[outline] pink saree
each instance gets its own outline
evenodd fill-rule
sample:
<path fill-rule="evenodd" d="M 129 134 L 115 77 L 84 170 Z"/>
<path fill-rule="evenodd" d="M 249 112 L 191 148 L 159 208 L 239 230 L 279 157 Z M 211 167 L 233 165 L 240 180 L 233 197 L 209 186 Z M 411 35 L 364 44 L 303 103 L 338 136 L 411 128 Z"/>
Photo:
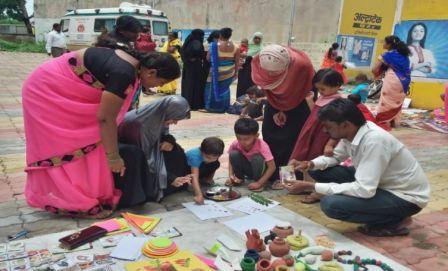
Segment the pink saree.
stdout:
<path fill-rule="evenodd" d="M 22 98 L 26 140 L 27 183 L 25 190 L 25 194 L 27 201 L 30 206 L 44 209 L 55 212 L 69 212 L 93 214 L 103 207 L 114 208 L 118 202 L 121 195 L 120 191 L 114 188 L 114 180 L 108 165 L 104 149 L 100 142 L 100 131 L 97 116 L 102 93 L 102 84 L 94 79 L 85 69 L 76 52 L 72 52 L 47 62 L 38 67 L 23 84 Z M 117 123 L 121 122 L 130 104 L 135 89 L 130 86 L 128 95 L 117 118 Z"/>
<path fill-rule="evenodd" d="M 401 82 L 394 71 L 390 67 L 386 73 L 383 82 L 380 99 L 377 109 L 376 119 L 379 125 L 386 130 L 390 130 L 390 124 L 393 120 L 397 126 L 400 120 L 400 116 L 402 105 L 404 101 L 406 95 L 403 90 L 403 86 Z"/>

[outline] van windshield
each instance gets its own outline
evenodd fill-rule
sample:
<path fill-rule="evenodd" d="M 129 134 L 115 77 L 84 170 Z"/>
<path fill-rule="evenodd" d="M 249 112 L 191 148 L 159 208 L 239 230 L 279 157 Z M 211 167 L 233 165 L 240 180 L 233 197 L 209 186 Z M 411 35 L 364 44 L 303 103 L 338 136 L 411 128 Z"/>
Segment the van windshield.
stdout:
<path fill-rule="evenodd" d="M 152 24 L 153 22 L 152 34 L 155 35 L 164 36 L 168 35 L 168 23 L 163 21 L 153 21 Z"/>

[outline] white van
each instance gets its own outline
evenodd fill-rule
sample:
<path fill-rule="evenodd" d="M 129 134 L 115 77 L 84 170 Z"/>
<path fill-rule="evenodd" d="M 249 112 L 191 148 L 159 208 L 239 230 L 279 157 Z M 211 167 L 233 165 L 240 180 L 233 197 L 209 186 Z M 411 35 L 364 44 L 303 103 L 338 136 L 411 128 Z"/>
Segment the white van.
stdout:
<path fill-rule="evenodd" d="M 130 15 L 138 19 L 144 25 L 150 25 L 151 29 L 152 38 L 158 47 L 162 47 L 164 42 L 168 39 L 168 33 L 170 29 L 170 24 L 164 12 L 152 9 L 148 6 L 136 5 L 124 2 L 118 8 L 79 9 L 68 12 L 61 20 L 61 30 L 65 33 L 68 50 L 76 50 L 91 46 L 96 42 L 97 38 L 105 28 L 109 32 L 113 30 L 117 18 L 123 15 Z"/>

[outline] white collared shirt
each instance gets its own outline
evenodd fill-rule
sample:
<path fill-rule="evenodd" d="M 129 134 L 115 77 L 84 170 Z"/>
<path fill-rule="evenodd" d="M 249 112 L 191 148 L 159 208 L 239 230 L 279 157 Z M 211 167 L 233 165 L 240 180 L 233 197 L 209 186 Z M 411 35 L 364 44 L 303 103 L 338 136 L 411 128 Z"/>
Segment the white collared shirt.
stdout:
<path fill-rule="evenodd" d="M 64 48 L 65 50 L 66 46 L 65 36 L 63 32 L 58 32 L 54 30 L 50 31 L 47 36 L 46 49 L 48 53 L 51 53 L 51 47 Z"/>
<path fill-rule="evenodd" d="M 430 188 L 428 180 L 423 170 L 417 161 L 411 153 L 400 141 L 390 134 L 371 122 L 368 122 L 360 128 L 352 142 L 345 139 L 340 140 L 339 144 L 334 148 L 334 157 L 329 157 L 321 156 L 313 160 L 316 169 L 324 170 L 326 168 L 338 165 L 350 157 L 356 170 L 355 177 L 355 181 L 341 184 L 335 183 L 316 183 L 315 188 L 316 192 L 326 195 L 337 194 L 342 194 L 362 198 L 370 198 L 374 196 L 378 188 L 388 191 L 401 198 L 417 205 L 422 208 L 427 204 L 429 200 Z"/>

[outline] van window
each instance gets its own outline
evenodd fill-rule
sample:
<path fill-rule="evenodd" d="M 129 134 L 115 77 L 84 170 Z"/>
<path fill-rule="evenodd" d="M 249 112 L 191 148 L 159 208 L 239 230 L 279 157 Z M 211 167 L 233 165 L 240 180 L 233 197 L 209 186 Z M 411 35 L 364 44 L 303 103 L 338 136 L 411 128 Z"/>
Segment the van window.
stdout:
<path fill-rule="evenodd" d="M 102 32 L 102 30 L 107 29 L 108 32 L 112 31 L 115 24 L 116 20 L 112 18 L 108 19 L 95 19 L 94 24 L 94 32 Z"/>
<path fill-rule="evenodd" d="M 142 25 L 143 26 L 149 25 L 150 27 L 150 21 L 148 20 L 139 19 L 139 21 Z"/>
<path fill-rule="evenodd" d="M 69 31 L 69 27 L 70 19 L 64 19 L 63 21 L 62 19 L 60 23 L 61 25 L 62 32 L 67 32 Z"/>
<path fill-rule="evenodd" d="M 163 21 L 153 21 L 152 24 L 153 22 L 152 34 L 161 36 L 165 36 L 168 35 L 168 23 Z"/>

